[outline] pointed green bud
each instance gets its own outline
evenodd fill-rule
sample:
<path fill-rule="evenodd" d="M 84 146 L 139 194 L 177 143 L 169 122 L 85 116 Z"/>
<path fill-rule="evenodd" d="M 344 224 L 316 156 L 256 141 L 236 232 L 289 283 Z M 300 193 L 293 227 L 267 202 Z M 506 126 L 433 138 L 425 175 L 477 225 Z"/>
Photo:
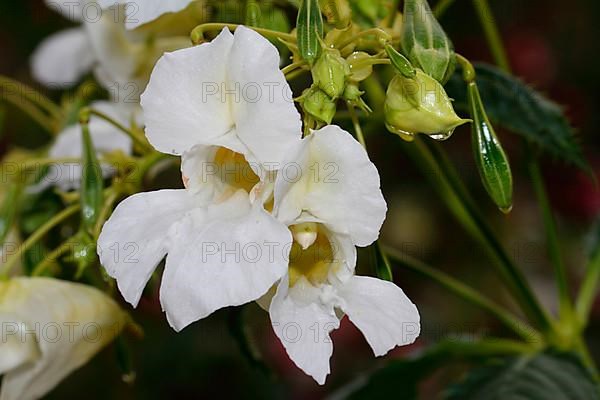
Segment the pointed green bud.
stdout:
<path fill-rule="evenodd" d="M 319 7 L 318 0 L 302 0 L 299 10 L 297 20 L 297 44 L 301 57 L 311 65 L 318 57 L 321 51 L 321 41 L 323 37 L 323 24 L 322 15 Z"/>
<path fill-rule="evenodd" d="M 451 136 L 455 128 L 469 121 L 465 119 L 461 119 L 455 112 L 448 96 L 440 83 L 417 68 L 415 79 L 407 78 L 399 74 L 394 77 L 388 87 L 385 105 L 385 116 L 387 129 L 408 141 L 412 141 L 417 133 L 426 134 L 437 140 L 446 140 Z"/>
<path fill-rule="evenodd" d="M 468 96 L 471 115 L 473 119 L 472 139 L 474 152 L 481 179 L 486 190 L 492 199 L 502 212 L 509 213 L 512 207 L 512 200 L 513 184 L 511 171 L 509 161 L 496 134 L 488 118 L 480 96 L 478 88 L 475 82 L 471 82 L 468 87 Z"/>
<path fill-rule="evenodd" d="M 433 14 L 426 0 L 404 0 L 403 28 L 401 44 L 404 52 L 415 67 L 420 68 L 441 83 L 445 83 L 455 69 L 455 57 L 453 45 L 441 26 Z"/>
<path fill-rule="evenodd" d="M 325 49 L 313 67 L 311 71 L 314 83 L 330 97 L 334 99 L 340 96 L 344 91 L 346 84 L 346 78 L 350 73 L 350 69 L 346 60 L 342 58 L 338 50 L 332 49 Z"/>
<path fill-rule="evenodd" d="M 314 86 L 304 91 L 301 97 L 301 103 L 304 111 L 319 121 L 330 124 L 336 112 L 336 103 L 327 94 L 317 87 Z"/>
<path fill-rule="evenodd" d="M 83 146 L 83 165 L 81 185 L 81 206 L 82 224 L 89 232 L 93 232 L 103 201 L 103 179 L 101 167 L 96 155 L 95 148 L 92 141 L 89 129 L 89 115 L 83 111 L 80 118 L 81 122 Z"/>

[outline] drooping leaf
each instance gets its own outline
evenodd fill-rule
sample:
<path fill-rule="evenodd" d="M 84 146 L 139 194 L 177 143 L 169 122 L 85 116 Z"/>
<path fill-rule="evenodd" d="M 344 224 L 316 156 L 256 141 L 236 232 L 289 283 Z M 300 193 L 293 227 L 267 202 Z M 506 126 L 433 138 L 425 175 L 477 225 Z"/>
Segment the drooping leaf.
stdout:
<path fill-rule="evenodd" d="M 500 210 L 506 213 L 510 211 L 512 207 L 513 180 L 509 162 L 500 142 L 488 118 L 484 107 L 476 84 L 472 81 L 469 85 L 469 103 L 471 116 L 473 120 L 472 127 L 472 135 L 473 149 L 476 162 L 482 182 L 488 193 Z"/>
<path fill-rule="evenodd" d="M 583 169 L 588 169 L 588 165 L 578 144 L 575 139 L 573 130 L 565 116 L 562 108 L 525 84 L 520 80 L 503 72 L 497 68 L 486 64 L 476 64 L 476 81 L 488 115 L 492 122 L 524 137 L 550 155 L 575 165 Z M 446 85 L 447 92 L 455 101 L 455 108 L 468 111 L 467 88 L 460 75 L 456 72 Z"/>
<path fill-rule="evenodd" d="M 318 58 L 321 50 L 321 40 L 323 37 L 323 21 L 321 12 L 319 5 L 318 0 L 303 0 L 298 13 L 297 22 L 297 41 L 300 54 L 302 58 L 311 64 Z"/>
<path fill-rule="evenodd" d="M 565 354 L 542 353 L 534 356 L 520 356 L 497 361 L 490 365 L 474 369 L 463 382 L 452 386 L 447 392 L 446 400 L 494 400 L 517 399 L 540 400 L 595 400 L 600 399 L 600 391 L 598 383 L 575 355 Z"/>

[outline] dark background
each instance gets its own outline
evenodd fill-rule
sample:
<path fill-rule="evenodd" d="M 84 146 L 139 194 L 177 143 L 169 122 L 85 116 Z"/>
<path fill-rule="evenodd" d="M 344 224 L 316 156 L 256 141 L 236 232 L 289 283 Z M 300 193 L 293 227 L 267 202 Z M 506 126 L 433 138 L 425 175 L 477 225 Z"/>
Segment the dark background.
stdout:
<path fill-rule="evenodd" d="M 49 397 L 58 399 L 74 397 L 101 398 L 319 398 L 361 378 L 385 360 L 375 360 L 359 332 L 345 320 L 333 337 L 335 344 L 331 375 L 326 386 L 321 388 L 295 368 L 270 330 L 268 316 L 253 304 L 244 309 L 254 343 L 260 350 L 270 371 L 266 373 L 248 363 L 231 333 L 231 321 L 235 316 L 231 310 L 223 310 L 177 334 L 169 328 L 158 303 L 156 294 L 151 289 L 134 314 L 146 333 L 144 340 L 127 335 L 124 340 L 131 352 L 136 379 L 133 385 L 123 382 L 114 346 L 110 346 L 85 367 L 70 376 Z M 505 41 L 514 73 L 563 106 L 577 131 L 578 139 L 596 172 L 600 171 L 599 136 L 600 116 L 600 60 L 597 43 L 600 36 L 600 2 L 593 0 L 501 0 L 495 0 L 492 4 Z M 486 255 L 453 220 L 433 190 L 412 166 L 398 146 L 396 136 L 383 134 L 368 137 L 370 152 L 381 173 L 383 187 L 390 209 L 383 233 L 383 240 L 435 265 L 498 299 L 505 297 Z M 515 176 L 515 202 L 513 212 L 505 217 L 496 211 L 481 188 L 471 155 L 468 129 L 460 129 L 445 145 L 463 176 L 481 204 L 509 252 L 524 269 L 543 302 L 551 308 L 555 307 L 555 291 L 546 254 L 541 220 L 525 170 L 520 141 L 509 132 L 499 132 L 510 156 Z M 584 271 L 586 234 L 600 209 L 600 194 L 592 181 L 581 172 L 558 161 L 544 159 L 544 173 L 553 205 L 557 211 L 558 225 L 574 291 Z M 394 351 L 387 359 L 417 350 L 442 338 L 472 339 L 501 331 L 493 320 L 418 276 L 397 270 L 396 281 L 419 307 L 423 322 L 423 336 L 413 347 Z M 40 88 L 31 79 L 27 58 L 44 37 L 71 24 L 45 7 L 42 0 L 0 1 L 0 73 Z M 470 1 L 458 0 L 441 20 L 459 51 L 473 61 L 492 61 Z M 6 125 L 0 138 L 0 155 L 11 145 L 33 147 L 48 140 L 45 133 L 18 111 L 8 108 Z M 460 375 L 461 369 L 450 368 L 437 373 L 423 388 L 424 398 Z M 588 335 L 595 359 L 600 359 L 600 308 L 597 302 Z M 56 99 L 59 93 L 48 93 Z"/>

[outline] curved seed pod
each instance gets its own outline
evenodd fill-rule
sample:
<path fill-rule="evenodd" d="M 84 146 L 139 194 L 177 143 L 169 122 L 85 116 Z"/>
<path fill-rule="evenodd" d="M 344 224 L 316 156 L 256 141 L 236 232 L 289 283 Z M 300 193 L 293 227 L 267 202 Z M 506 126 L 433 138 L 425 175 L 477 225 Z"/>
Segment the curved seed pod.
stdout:
<path fill-rule="evenodd" d="M 303 0 L 298 13 L 297 22 L 297 41 L 298 47 L 301 57 L 311 65 L 317 59 L 320 54 L 321 48 L 321 41 L 323 37 L 323 21 L 321 12 L 319 7 L 318 0 Z"/>
<path fill-rule="evenodd" d="M 405 0 L 404 7 L 402 42 L 402 49 L 414 66 L 420 68 L 439 82 L 445 83 L 455 69 L 455 57 L 453 45 L 441 26 L 433 14 L 426 0 Z"/>
<path fill-rule="evenodd" d="M 510 212 L 512 205 L 512 198 L 513 184 L 511 171 L 509 161 L 497 137 L 485 111 L 476 83 L 469 83 L 468 90 L 468 94 L 470 110 L 473 121 L 472 138 L 474 153 L 482 182 L 488 193 L 492 199 L 502 212 L 506 213 Z"/>

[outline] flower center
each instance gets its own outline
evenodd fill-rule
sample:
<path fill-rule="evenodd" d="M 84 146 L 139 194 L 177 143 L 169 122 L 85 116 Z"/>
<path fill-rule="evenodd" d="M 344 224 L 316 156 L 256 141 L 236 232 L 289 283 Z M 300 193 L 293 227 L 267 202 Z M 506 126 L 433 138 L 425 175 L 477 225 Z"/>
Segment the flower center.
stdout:
<path fill-rule="evenodd" d="M 315 286 L 325 283 L 328 279 L 329 271 L 333 268 L 337 268 L 340 264 L 339 260 L 335 259 L 334 249 L 326 234 L 319 224 L 316 224 L 316 237 L 313 243 L 304 249 L 302 244 L 295 239 L 290 253 L 289 274 L 290 287 L 294 286 L 301 277 L 305 277 L 309 282 Z M 297 229 L 292 226 L 291 230 Z"/>
<path fill-rule="evenodd" d="M 223 183 L 231 187 L 235 190 L 242 189 L 249 193 L 256 184 L 260 182 L 260 178 L 255 174 L 250 165 L 242 154 L 233 151 L 224 147 L 220 147 L 215 154 L 214 163 L 214 175 L 220 179 Z"/>

